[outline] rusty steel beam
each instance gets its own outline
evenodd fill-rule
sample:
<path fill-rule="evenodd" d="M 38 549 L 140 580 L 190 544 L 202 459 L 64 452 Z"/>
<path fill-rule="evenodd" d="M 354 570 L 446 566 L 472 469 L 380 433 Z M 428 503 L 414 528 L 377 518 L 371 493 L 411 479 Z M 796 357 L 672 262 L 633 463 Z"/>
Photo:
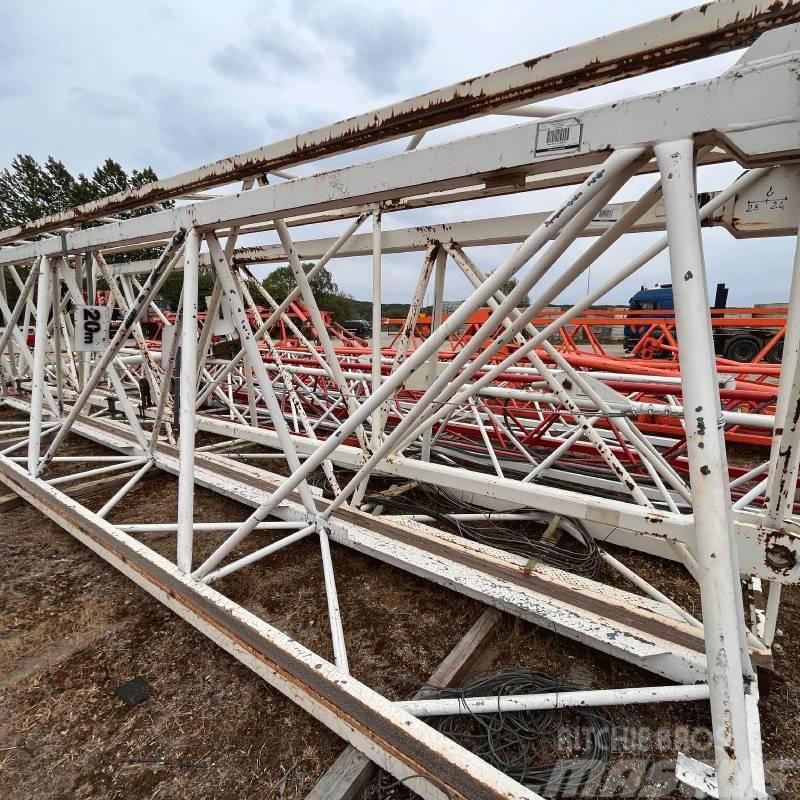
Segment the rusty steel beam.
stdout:
<path fill-rule="evenodd" d="M 724 0 L 702 5 L 479 76 L 301 134 L 161 180 L 0 232 L 0 245 L 69 225 L 82 224 L 101 216 L 167 200 L 226 183 L 351 150 L 528 103 L 540 101 L 749 46 L 764 30 L 800 21 L 800 0 Z"/>
<path fill-rule="evenodd" d="M 433 192 L 384 202 L 384 214 L 393 212 L 465 202 L 471 200 L 578 185 L 590 176 L 591 170 L 581 167 L 573 167 L 554 172 L 526 175 L 524 185 L 514 182 L 503 185 L 495 181 L 490 185 L 482 182 L 467 188 L 442 192 Z M 368 208 L 366 204 L 284 218 L 284 222 L 289 228 L 324 223 L 354 218 Z M 276 225 L 271 221 L 262 221 L 216 231 L 219 238 L 227 238 L 237 229 L 240 235 L 273 231 Z M 732 162 L 733 158 L 720 147 L 714 147 L 708 154 L 698 153 L 698 166 L 704 166 Z M 130 245 L 105 247 L 102 252 L 109 254 L 166 245 L 167 238 L 160 237 Z M 638 175 L 649 175 L 659 171 L 653 159 L 639 168 Z M 203 197 L 188 197 L 183 199 L 216 199 L 221 195 L 207 195 Z M 138 267 L 143 268 L 149 263 L 151 269 L 154 262 L 144 260 L 136 262 Z M 26 260 L 22 259 L 14 263 L 25 264 Z M 178 263 L 177 270 L 183 269 Z"/>
<path fill-rule="evenodd" d="M 350 166 L 187 206 L 68 233 L 62 240 L 52 237 L 0 251 L 0 263 L 19 263 L 37 256 L 55 256 L 109 246 L 133 246 L 171 235 L 176 228 L 195 226 L 206 231 L 255 222 L 393 200 L 399 196 L 469 187 L 481 182 L 599 164 L 613 151 L 653 140 L 654 125 L 659 135 L 677 137 L 692 131 L 705 146 L 722 139 L 742 166 L 770 165 L 799 156 L 800 146 L 796 133 L 798 83 L 786 59 L 767 58 L 759 53 L 791 46 L 793 27 L 764 34 L 759 50 L 747 52 L 755 60 L 725 72 L 717 78 L 625 100 L 626 125 L 619 126 L 618 102 L 580 110 L 571 117 L 580 131 L 580 140 L 563 153 L 532 148 L 532 143 L 542 124 L 515 126 Z M 674 104 L 681 104 L 682 115 L 674 114 Z M 376 170 L 381 170 L 382 182 L 375 184 Z"/>

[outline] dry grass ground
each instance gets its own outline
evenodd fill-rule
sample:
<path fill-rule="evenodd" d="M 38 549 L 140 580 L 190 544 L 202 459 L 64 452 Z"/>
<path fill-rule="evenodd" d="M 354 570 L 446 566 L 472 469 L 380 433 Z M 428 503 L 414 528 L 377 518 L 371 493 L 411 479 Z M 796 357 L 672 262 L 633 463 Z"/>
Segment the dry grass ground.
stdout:
<path fill-rule="evenodd" d="M 14 800 L 89 798 L 143 800 L 191 797 L 201 799 L 302 798 L 343 747 L 339 739 L 33 509 L 23 506 L 0 516 L 0 740 L 0 794 Z M 334 559 L 352 670 L 356 677 L 390 697 L 403 698 L 427 678 L 483 610 L 479 603 L 337 546 Z M 682 797 L 667 775 L 652 772 L 652 761 L 670 764 L 678 746 L 697 758 L 711 758 L 705 706 L 684 704 L 612 711 L 618 730 L 612 769 L 592 796 L 621 796 L 616 790 L 638 782 L 641 797 Z M 331 657 L 319 558 L 315 544 L 307 541 L 275 554 L 270 560 L 220 582 L 221 591 L 323 655 Z M 654 677 L 522 622 L 505 618 L 483 668 L 523 666 L 590 687 L 651 684 Z M 794 586 L 785 595 L 783 653 L 777 657 L 778 672 L 762 712 L 766 759 L 797 759 L 800 755 L 800 688 L 795 673 L 800 653 L 800 594 Z M 132 491 L 115 512 L 114 520 L 131 522 L 175 519 L 176 489 L 173 478 L 160 475 Z M 696 588 L 679 568 L 646 557 L 614 551 L 654 583 L 698 612 Z M 247 508 L 198 489 L 197 516 L 207 521 L 243 519 Z M 153 688 L 151 698 L 131 709 L 114 695 L 118 685 L 141 674 Z M 787 771 L 783 798 L 800 797 L 797 775 Z M 174 540 L 166 535 L 149 538 L 155 549 L 169 554 Z M 542 758 L 562 746 L 550 741 L 540 743 Z M 203 535 L 200 548 L 209 552 L 219 537 Z M 386 798 L 410 796 L 404 787 L 382 792 Z M 96 509 L 104 500 L 96 497 L 88 505 Z M 565 716 L 562 734 L 572 722 Z"/>

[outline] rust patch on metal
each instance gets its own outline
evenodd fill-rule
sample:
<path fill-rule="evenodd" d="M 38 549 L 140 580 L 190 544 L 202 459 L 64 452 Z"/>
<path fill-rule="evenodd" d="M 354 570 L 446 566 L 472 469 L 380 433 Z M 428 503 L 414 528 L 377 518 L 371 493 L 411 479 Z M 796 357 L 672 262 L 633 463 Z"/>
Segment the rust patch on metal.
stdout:
<path fill-rule="evenodd" d="M 765 561 L 766 565 L 776 572 L 787 576 L 797 567 L 797 554 L 787 546 L 773 541 L 768 543 L 765 549 Z"/>

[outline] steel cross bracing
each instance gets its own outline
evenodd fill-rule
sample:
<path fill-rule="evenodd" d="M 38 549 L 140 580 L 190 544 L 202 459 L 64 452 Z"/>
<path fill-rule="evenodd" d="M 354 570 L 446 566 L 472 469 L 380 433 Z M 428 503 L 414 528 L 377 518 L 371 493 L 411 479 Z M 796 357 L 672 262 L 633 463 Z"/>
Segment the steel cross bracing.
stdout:
<path fill-rule="evenodd" d="M 800 257 L 796 255 L 788 311 L 780 326 L 783 363 L 734 364 L 715 358 L 700 226 L 719 225 L 736 237 L 796 235 L 800 201 L 800 35 L 795 4 L 724 2 L 628 31 L 428 96 L 384 110 L 371 125 L 358 118 L 289 148 L 285 142 L 2 234 L 0 254 L 0 391 L 13 416 L 0 425 L 0 480 L 400 779 L 417 776 L 413 789 L 425 797 L 536 797 L 411 716 L 445 711 L 388 702 L 348 674 L 347 632 L 342 625 L 330 544 L 354 548 L 670 679 L 676 687 L 602 690 L 552 702 L 615 704 L 693 700 L 710 702 L 717 763 L 705 766 L 681 755 L 676 774 L 695 788 L 726 799 L 764 795 L 755 669 L 769 669 L 782 584 L 798 581 L 800 541 L 796 515 L 800 318 Z M 387 509 L 377 518 L 373 491 L 382 477 L 434 488 L 464 504 L 463 520 L 489 513 L 527 524 L 559 518 L 564 535 L 612 541 L 676 560 L 698 581 L 702 600 L 702 622 L 601 548 L 598 556 L 632 582 L 633 593 L 437 529 L 428 515 Z M 223 596 L 227 574 L 264 568 L 271 554 L 310 536 L 321 546 L 333 662 L 310 652 Z M 591 307 L 664 250 L 669 256 L 676 309 L 659 342 L 677 359 L 612 356 L 591 340 L 587 349 L 575 342 Z M 426 130 L 750 43 L 735 66 L 715 79 L 589 108 L 526 106 L 513 113 L 543 120 L 420 148 Z M 374 335 L 365 339 L 344 329 L 319 307 L 312 278 L 338 258 L 372 257 Z M 393 211 L 559 186 L 568 191 L 553 211 L 410 228 L 391 225 Z M 178 476 L 178 518 L 129 525 L 115 506 L 153 469 Z M 622 237 L 644 231 L 665 234 L 573 305 L 555 312 L 549 306 Z M 408 253 L 410 304 L 394 338 L 380 337 L 383 254 Z M 299 178 L 284 171 L 288 166 L 414 132 L 403 153 Z M 253 509 L 248 518 L 210 526 L 194 517 L 195 484 L 236 499 Z M 86 299 L 94 299 L 98 276 L 109 285 L 108 308 L 119 311 L 107 345 L 87 353 Z M 61 447 L 69 434 L 104 446 L 117 455 L 96 457 L 78 477 L 59 475 Z M 190 195 L 193 202 L 135 218 L 102 221 L 101 216 L 243 179 L 238 194 Z M 257 264 L 288 261 L 298 286 L 279 302 L 254 280 Z M 697 165 L 727 161 L 746 169 L 730 186 L 700 197 L 695 187 Z M 69 497 L 70 487 L 85 478 L 116 480 L 113 491 L 95 513 Z M 727 464 L 726 442 L 771 444 L 770 457 L 752 468 Z M 157 307 L 158 290 L 173 270 L 184 273 L 181 305 L 174 314 Z M 461 272 L 474 290 L 454 309 L 444 309 L 447 265 Z M 174 562 L 161 557 L 145 544 L 150 531 L 175 532 Z M 767 608 L 744 609 L 742 581 L 752 590 L 768 584 Z M 207 312 L 198 311 L 198 277 L 203 269 L 215 278 Z M 489 244 L 512 248 L 494 272 L 480 264 Z M 653 175 L 638 199 L 618 201 L 631 177 Z M 332 237 L 296 233 L 322 220 L 339 229 Z M 616 64 L 577 79 L 576 64 Z M 222 437 L 215 445 L 196 447 L 196 430 Z M 579 236 L 592 239 L 571 261 L 566 250 Z M 159 245 L 157 260 L 136 260 L 139 249 Z M 253 548 L 252 531 L 271 532 L 270 544 Z M 519 708 L 552 701 L 545 698 L 515 698 Z M 218 533 L 210 550 L 198 532 Z M 268 468 L 284 462 L 288 477 Z"/>
<path fill-rule="evenodd" d="M 792 0 L 779 1 L 728 0 L 701 6 L 437 90 L 261 148 L 216 162 L 174 177 L 119 194 L 25 226 L 0 233 L 0 243 L 13 242 L 25 236 L 58 229 L 73 222 L 81 223 L 117 212 L 174 197 L 203 198 L 196 192 L 233 180 L 250 178 L 342 152 L 415 133 L 410 143 L 415 147 L 426 130 L 503 109 L 524 116 L 548 116 L 551 110 L 521 106 L 526 103 L 549 100 L 570 91 L 588 88 L 751 45 L 764 30 L 800 20 L 800 6 Z"/>

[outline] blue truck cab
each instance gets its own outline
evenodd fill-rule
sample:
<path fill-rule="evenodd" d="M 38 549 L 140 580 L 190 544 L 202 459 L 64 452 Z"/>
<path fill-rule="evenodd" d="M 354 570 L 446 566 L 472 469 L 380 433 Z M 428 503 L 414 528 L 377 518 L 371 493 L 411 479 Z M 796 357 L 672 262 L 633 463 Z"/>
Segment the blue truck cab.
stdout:
<path fill-rule="evenodd" d="M 748 363 L 754 360 L 774 334 L 774 330 L 766 328 L 757 328 L 727 327 L 715 325 L 713 329 L 715 354 L 740 363 Z M 630 298 L 629 307 L 631 311 L 649 312 L 643 315 L 650 318 L 671 317 L 674 309 L 674 301 L 671 283 L 651 289 L 643 288 Z M 636 316 L 630 316 L 624 328 L 624 351 L 630 353 L 651 325 L 645 323 L 636 325 Z M 728 289 L 724 283 L 718 283 L 712 308 L 717 309 L 725 309 L 727 305 Z M 770 348 L 766 358 L 767 363 L 778 363 L 782 361 L 783 345 L 782 341 Z M 667 357 L 671 354 L 667 350 L 657 353 L 656 357 Z"/>
<path fill-rule="evenodd" d="M 671 284 L 667 284 L 651 289 L 642 288 L 629 299 L 629 307 L 630 311 L 641 311 L 654 312 L 648 317 L 671 316 L 671 314 L 658 314 L 659 311 L 672 311 L 674 307 L 674 301 Z M 641 338 L 648 326 L 644 325 L 635 325 L 635 316 L 630 318 L 630 322 L 624 326 L 624 346 L 625 352 L 630 352 L 636 345 Z"/>

